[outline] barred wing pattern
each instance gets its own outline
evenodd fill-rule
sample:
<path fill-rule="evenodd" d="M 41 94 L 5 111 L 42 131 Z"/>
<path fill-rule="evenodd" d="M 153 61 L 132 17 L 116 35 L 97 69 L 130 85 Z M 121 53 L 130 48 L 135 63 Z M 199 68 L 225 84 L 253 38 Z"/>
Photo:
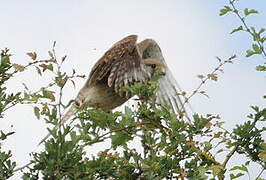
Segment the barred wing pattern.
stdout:
<path fill-rule="evenodd" d="M 139 51 L 136 43 L 137 39 L 137 35 L 131 35 L 121 40 L 115 44 L 107 51 L 104 55 L 94 66 L 89 76 L 88 82 L 88 86 L 96 83 L 102 80 L 107 77 L 107 82 L 109 87 L 114 87 L 115 92 L 118 92 L 121 87 L 132 84 L 134 82 L 144 82 L 150 78 L 150 73 L 146 71 L 145 66 L 140 56 L 140 52 Z"/>
<path fill-rule="evenodd" d="M 157 96 L 157 102 L 161 104 L 166 104 L 170 105 L 171 108 L 172 106 L 172 110 L 174 113 L 179 115 L 185 112 L 186 112 L 183 106 L 183 103 L 181 99 L 178 94 L 180 93 L 180 89 L 170 70 L 167 67 L 166 73 L 165 75 L 158 79 L 158 83 L 159 89 L 156 94 Z"/>

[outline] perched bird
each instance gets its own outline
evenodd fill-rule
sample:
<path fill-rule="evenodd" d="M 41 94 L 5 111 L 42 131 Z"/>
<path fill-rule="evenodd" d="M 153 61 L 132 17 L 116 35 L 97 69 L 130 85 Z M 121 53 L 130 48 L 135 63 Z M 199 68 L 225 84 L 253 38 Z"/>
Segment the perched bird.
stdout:
<path fill-rule="evenodd" d="M 184 111 L 183 104 L 178 94 L 180 91 L 176 81 L 166 64 L 159 46 L 153 39 L 147 39 L 137 44 L 137 35 L 130 35 L 117 42 L 103 55 L 93 67 L 87 80 L 75 99 L 75 103 L 70 108 L 62 118 L 58 125 L 54 127 L 56 129 L 70 118 L 77 112 L 78 108 L 85 103 L 94 108 L 100 108 L 106 111 L 110 111 L 126 102 L 130 97 L 130 95 L 119 92 L 120 88 L 133 84 L 135 82 L 144 82 L 150 80 L 151 76 L 155 70 L 160 71 L 163 75 L 158 78 L 158 83 L 159 89 L 156 93 L 156 102 L 163 104 L 169 104 L 172 108 L 173 112 L 177 113 L 177 114 Z M 39 144 L 46 140 L 50 134 L 48 134 Z"/>

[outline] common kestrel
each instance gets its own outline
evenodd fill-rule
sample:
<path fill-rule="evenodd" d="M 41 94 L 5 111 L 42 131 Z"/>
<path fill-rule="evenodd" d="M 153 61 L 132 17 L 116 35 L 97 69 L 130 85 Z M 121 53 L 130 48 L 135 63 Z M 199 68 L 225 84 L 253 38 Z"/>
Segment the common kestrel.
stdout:
<path fill-rule="evenodd" d="M 163 72 L 164 75 L 161 75 L 158 79 L 158 84 L 159 88 L 156 94 L 156 101 L 161 104 L 168 104 L 176 114 L 184 111 L 180 97 L 178 95 L 179 89 L 175 79 L 167 66 L 159 46 L 153 39 L 147 39 L 137 44 L 137 35 L 130 35 L 117 42 L 103 55 L 93 67 L 86 82 L 75 99 L 75 102 L 63 117 L 60 122 L 55 128 L 57 128 L 73 116 L 77 111 L 77 107 L 78 107 L 85 103 L 94 108 L 100 108 L 106 111 L 110 111 L 126 102 L 130 97 L 129 95 L 119 92 L 120 88 L 133 84 L 135 82 L 144 82 L 150 80 L 151 76 L 155 70 Z M 49 134 L 40 142 L 41 143 L 46 140 Z"/>

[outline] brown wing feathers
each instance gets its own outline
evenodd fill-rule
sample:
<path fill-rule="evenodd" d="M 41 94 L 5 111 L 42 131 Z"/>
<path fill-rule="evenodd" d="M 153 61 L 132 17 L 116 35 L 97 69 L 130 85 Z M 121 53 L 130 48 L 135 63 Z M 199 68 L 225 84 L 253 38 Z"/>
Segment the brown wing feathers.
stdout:
<path fill-rule="evenodd" d="M 148 39 L 143 41 L 137 45 L 136 43 L 137 39 L 137 35 L 131 35 L 119 41 L 110 48 L 98 62 L 94 66 L 89 77 L 89 84 L 96 83 L 106 78 L 109 87 L 113 87 L 115 92 L 118 92 L 121 87 L 132 84 L 134 82 L 144 82 L 150 78 L 151 69 L 143 64 L 142 58 L 155 58 L 161 60 L 157 63 L 165 63 L 160 49 L 158 45 L 154 40 Z M 174 112 L 178 113 L 178 112 L 182 111 L 181 106 L 182 102 L 179 97 L 176 97 L 177 95 L 176 83 L 174 82 L 174 78 L 169 70 L 168 71 L 165 77 L 161 77 L 159 80 L 159 85 L 160 87 L 157 93 L 157 101 L 163 104 L 168 104 L 172 106 Z"/>
<path fill-rule="evenodd" d="M 143 81 L 149 78 L 148 74 L 143 67 L 144 66 L 140 56 L 138 48 L 136 43 L 137 39 L 137 35 L 132 35 L 125 38 L 113 45 L 95 65 L 92 70 L 89 77 L 89 84 L 97 83 L 105 78 L 107 79 L 108 86 L 114 88 L 115 92 L 118 92 L 121 87 L 128 85 L 136 81 Z"/>

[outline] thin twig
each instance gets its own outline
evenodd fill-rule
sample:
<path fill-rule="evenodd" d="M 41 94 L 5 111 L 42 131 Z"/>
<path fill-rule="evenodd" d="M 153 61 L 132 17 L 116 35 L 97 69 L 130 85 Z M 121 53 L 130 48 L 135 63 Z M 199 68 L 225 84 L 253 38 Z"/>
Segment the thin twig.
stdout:
<path fill-rule="evenodd" d="M 25 69 L 33 65 L 41 63 L 46 63 L 50 62 L 55 63 L 53 59 L 48 59 L 50 60 L 40 60 L 32 62 L 29 62 L 28 64 L 24 66 L 22 65 L 24 69 Z M 16 68 L 11 74 L 10 72 L 10 77 L 11 77 L 15 76 L 13 75 L 21 71 L 17 70 Z"/>
<path fill-rule="evenodd" d="M 263 168 L 256 178 L 256 179 L 260 179 L 259 178 L 265 170 L 265 168 Z"/>
<path fill-rule="evenodd" d="M 201 82 L 198 86 L 192 93 L 192 94 L 188 96 L 182 106 L 183 106 L 187 103 L 188 103 L 191 98 L 197 93 L 198 93 L 201 88 L 206 82 L 206 81 L 210 79 L 209 75 L 208 77 L 207 75 L 204 79 L 203 78 Z M 236 55 L 232 55 L 234 56 L 229 57 L 229 59 L 222 62 L 220 62 L 220 64 L 209 74 L 214 74 L 218 71 L 219 71 L 222 66 L 228 63 L 232 63 L 232 61 L 235 57 L 236 59 Z M 221 61 L 220 58 L 217 57 L 218 60 Z"/>
<path fill-rule="evenodd" d="M 29 94 L 36 94 L 42 91 L 42 89 L 46 89 L 55 85 L 55 83 L 50 83 L 45 87 L 43 87 L 38 90 L 32 93 L 30 91 Z M 23 104 L 25 102 L 21 102 L 17 101 L 15 102 L 14 102 L 9 106 L 4 109 L 3 112 L 11 108 L 20 103 L 21 104 Z M 25 105 L 26 104 L 30 103 L 30 102 L 27 103 L 26 101 Z M 33 102 L 31 103 L 36 103 L 37 102 Z"/>
<path fill-rule="evenodd" d="M 32 164 L 34 163 L 32 162 L 30 162 L 25 165 L 21 167 L 14 170 L 13 172 L 21 171 L 22 170 Z"/>
<path fill-rule="evenodd" d="M 245 27 L 247 32 L 253 37 L 253 35 L 249 27 L 245 21 L 244 19 L 246 18 L 242 17 L 240 16 L 242 15 L 240 15 L 238 10 L 236 8 L 234 4 L 235 1 L 233 1 L 229 0 L 230 3 L 234 11 L 233 11 L 241 21 L 244 26 Z M 266 57 L 266 53 L 264 47 L 264 46 L 259 40 L 255 39 L 255 42 L 257 42 L 264 56 L 265 59 Z"/>
<path fill-rule="evenodd" d="M 105 136 L 111 134 L 115 132 L 123 131 L 124 130 L 130 129 L 130 128 L 142 126 L 148 124 L 153 124 L 150 122 L 142 122 L 138 123 L 136 125 L 128 126 L 121 128 L 115 129 L 105 133 L 100 136 L 97 137 L 97 139 L 103 138 Z M 80 146 L 82 148 L 88 145 L 90 145 L 95 142 L 88 142 Z"/>
<path fill-rule="evenodd" d="M 238 149 L 240 145 L 241 144 L 236 144 L 238 145 L 234 145 L 236 146 L 229 152 L 230 153 L 226 155 L 226 158 L 223 163 L 222 166 L 225 168 L 228 162 L 233 155 Z M 257 122 L 259 119 L 255 119 L 251 125 L 249 131 L 246 133 L 250 133 L 251 130 L 252 132 L 252 130 L 255 126 Z M 243 138 L 240 140 L 241 141 Z"/>

